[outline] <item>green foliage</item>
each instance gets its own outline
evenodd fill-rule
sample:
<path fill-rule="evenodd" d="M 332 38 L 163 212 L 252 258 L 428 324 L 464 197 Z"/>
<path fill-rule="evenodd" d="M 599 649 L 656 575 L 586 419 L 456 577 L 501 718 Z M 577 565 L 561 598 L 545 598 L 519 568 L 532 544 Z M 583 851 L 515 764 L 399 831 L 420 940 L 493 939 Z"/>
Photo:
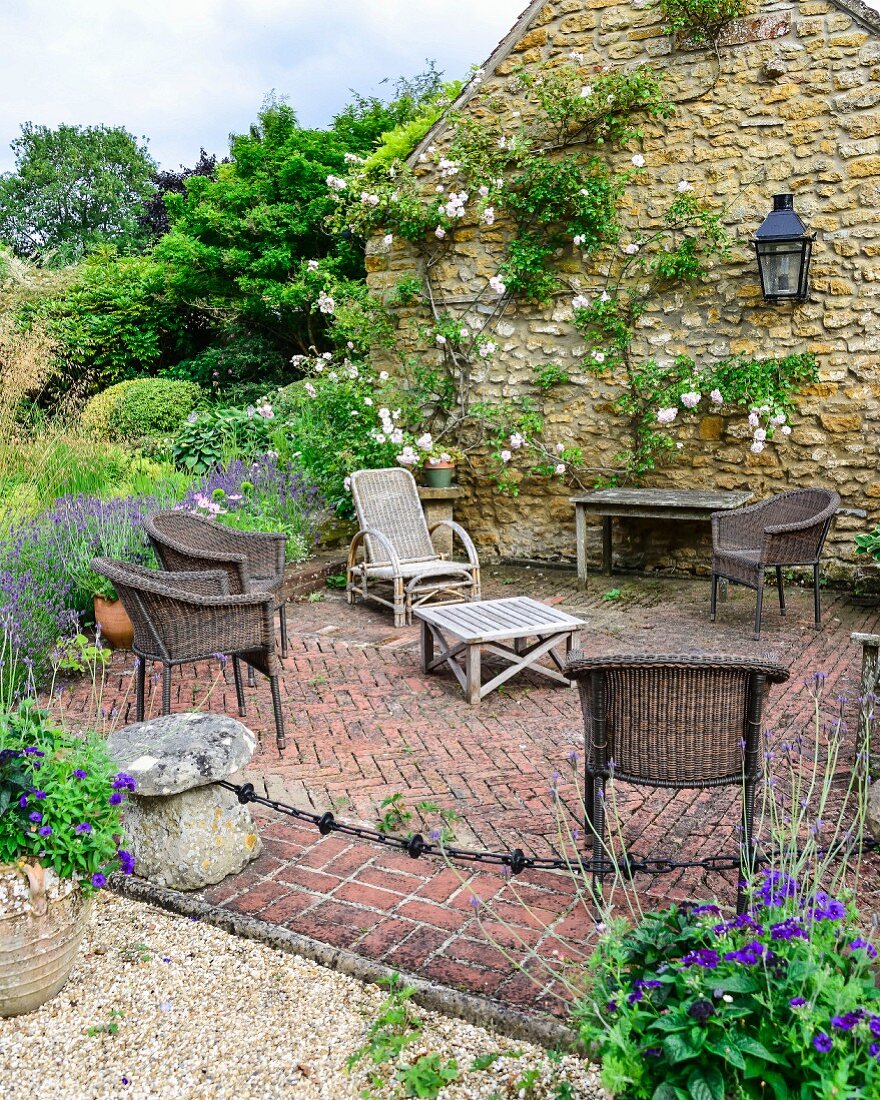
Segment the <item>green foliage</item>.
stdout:
<path fill-rule="evenodd" d="M 390 988 L 389 994 L 370 1026 L 364 1044 L 350 1055 L 346 1064 L 350 1072 L 363 1058 L 368 1057 L 374 1065 L 380 1065 L 399 1058 L 404 1049 L 420 1037 L 422 1029 L 421 1020 L 409 1003 L 416 991 L 411 987 L 404 986 L 397 974 L 384 981 Z"/>
<path fill-rule="evenodd" d="M 165 368 L 162 373 L 166 377 L 195 382 L 207 393 L 226 403 L 234 403 L 233 395 L 252 389 L 255 395 L 265 393 L 269 386 L 282 384 L 289 376 L 288 358 L 279 346 L 278 340 L 262 332 L 249 332 L 246 327 L 234 325 L 217 333 L 214 342 L 193 356 Z"/>
<path fill-rule="evenodd" d="M 556 386 L 565 384 L 570 381 L 570 376 L 567 370 L 557 364 L 546 364 L 545 366 L 533 366 L 534 381 L 535 385 L 544 390 L 550 390 Z"/>
<path fill-rule="evenodd" d="M 190 473 L 201 474 L 236 457 L 254 458 L 266 452 L 270 446 L 272 435 L 271 419 L 260 414 L 251 406 L 244 408 L 217 406 L 202 410 L 189 417 L 175 435 L 171 449 L 172 456 L 180 468 Z"/>
<path fill-rule="evenodd" d="M 876 950 L 859 935 L 853 912 L 818 889 L 803 902 L 790 901 L 787 880 L 777 872 L 767 872 L 750 915 L 724 922 L 716 905 L 648 913 L 634 929 L 619 919 L 607 929 L 589 963 L 589 991 L 574 1011 L 582 1039 L 601 1060 L 603 1082 L 611 1094 L 639 1100 L 724 1100 L 728 1096 L 757 1100 L 773 1095 L 776 1100 L 824 1100 L 832 1081 L 839 1096 L 873 1096 L 880 1085 L 880 1065 L 869 1051 L 880 1023 L 880 1000 L 872 961 Z"/>
<path fill-rule="evenodd" d="M 137 440 L 146 436 L 169 435 L 176 431 L 199 402 L 202 396 L 200 388 L 193 383 L 169 379 L 137 379 L 118 383 L 90 399 L 83 411 L 81 422 L 84 430 L 116 440 Z"/>
<path fill-rule="evenodd" d="M 42 324 L 54 345 L 54 378 L 48 383 L 50 395 L 75 389 L 87 393 L 139 375 L 155 373 L 187 352 L 191 346 L 186 317 L 166 295 L 166 270 L 149 256 L 121 257 L 106 249 L 97 252 L 72 272 L 72 281 L 57 291 L 24 304 L 20 312 L 20 325 Z"/>
<path fill-rule="evenodd" d="M 665 22 L 664 28 L 668 34 L 679 35 L 692 42 L 714 44 L 729 24 L 747 14 L 749 7 L 747 0 L 659 0 L 659 6 Z"/>
<path fill-rule="evenodd" d="M 462 81 L 452 81 L 440 85 L 435 92 L 422 98 L 420 102 L 413 102 L 411 109 L 414 113 L 412 117 L 399 122 L 394 128 L 383 133 L 375 149 L 365 160 L 365 167 L 387 167 L 396 161 L 402 161 L 406 159 L 447 108 L 459 95 L 463 86 Z"/>
<path fill-rule="evenodd" d="M 55 130 L 28 122 L 21 126 L 21 135 L 10 143 L 16 159 L 16 171 L 0 175 L 0 236 L 17 254 L 55 267 L 75 262 L 103 243 L 112 243 L 124 252 L 140 245 L 143 239 L 138 221 L 142 202 L 155 190 L 150 178 L 156 167 L 145 147 L 123 128 L 102 126 L 88 127 L 61 125 Z"/>
<path fill-rule="evenodd" d="M 120 809 L 127 789 L 135 789 L 115 780 L 116 771 L 103 738 L 91 733 L 74 735 L 65 733 L 30 699 L 14 710 L 0 712 L 0 863 L 13 863 L 23 859 L 35 860 L 65 878 L 79 876 L 83 890 L 92 890 L 92 875 L 105 875 L 117 867 L 117 841 L 122 833 Z"/>
<path fill-rule="evenodd" d="M 869 555 L 873 557 L 875 561 L 880 562 L 880 525 L 871 532 L 866 534 L 860 534 L 855 536 L 855 552 L 859 555 Z"/>
<path fill-rule="evenodd" d="M 379 809 L 383 811 L 377 824 L 378 831 L 384 834 L 392 834 L 405 828 L 412 819 L 413 813 L 408 807 L 403 796 L 399 791 L 381 800 Z"/>
<path fill-rule="evenodd" d="M 460 1077 L 456 1059 L 449 1059 L 445 1062 L 441 1063 L 439 1054 L 423 1054 L 411 1064 L 402 1064 L 397 1070 L 397 1078 L 403 1087 L 407 1097 L 425 1098 L 425 1100 L 435 1100 L 441 1089 Z"/>

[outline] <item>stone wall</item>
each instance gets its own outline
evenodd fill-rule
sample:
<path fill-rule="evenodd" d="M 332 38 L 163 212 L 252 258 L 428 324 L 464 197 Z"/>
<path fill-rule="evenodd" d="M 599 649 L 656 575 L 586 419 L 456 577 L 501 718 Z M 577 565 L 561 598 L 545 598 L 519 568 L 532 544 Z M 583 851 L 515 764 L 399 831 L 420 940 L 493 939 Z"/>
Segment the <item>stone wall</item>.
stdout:
<path fill-rule="evenodd" d="M 663 356 L 685 353 L 700 362 L 740 353 L 755 357 L 812 351 L 820 362 L 820 382 L 800 395 L 791 438 L 756 455 L 748 452 L 744 418 L 707 417 L 682 430 L 685 446 L 673 463 L 652 475 L 646 484 L 752 490 L 758 498 L 789 488 L 816 485 L 836 488 L 846 507 L 867 509 L 870 525 L 880 522 L 880 117 L 880 16 L 851 0 L 764 4 L 755 17 L 731 28 L 717 62 L 712 50 L 679 48 L 662 32 L 659 13 L 647 0 L 556 0 L 533 7 L 487 65 L 483 81 L 460 105 L 465 112 L 482 113 L 492 95 L 501 92 L 511 114 L 523 109 L 512 74 L 517 67 L 581 52 L 586 64 L 654 63 L 662 75 L 664 94 L 678 105 L 672 118 L 646 125 L 642 150 L 658 206 L 623 212 L 643 231 L 684 178 L 706 202 L 719 208 L 735 243 L 733 255 L 695 289 L 653 302 L 640 325 L 637 354 Z M 624 425 L 609 408 L 620 387 L 581 368 L 587 349 L 571 324 L 569 296 L 550 309 L 510 302 L 497 328 L 499 351 L 478 382 L 482 391 L 498 395 L 529 394 L 544 405 L 547 438 L 582 447 L 593 467 L 613 467 Z M 520 557 L 574 556 L 573 485 L 539 479 L 525 480 L 518 498 L 501 496 L 484 477 L 465 477 L 470 496 L 456 510 L 486 553 Z M 796 210 L 816 235 L 811 273 L 811 300 L 802 304 L 764 304 L 750 239 L 771 206 L 774 192 L 794 192 Z M 491 228 L 463 224 L 436 280 L 452 306 L 496 273 L 506 230 L 502 219 Z M 631 524 L 615 542 L 625 565 L 696 568 L 707 565 L 705 532 L 691 525 L 679 532 Z M 368 253 L 373 288 L 387 288 L 413 267 L 414 256 L 396 244 L 391 252 L 375 244 Z M 853 566 L 852 536 L 866 521 L 840 517 L 828 541 L 828 559 L 833 571 Z M 554 362 L 568 370 L 572 382 L 545 395 L 534 386 L 532 367 Z M 591 294 L 590 269 L 574 251 L 560 258 L 560 268 Z M 448 135 L 441 124 L 427 140 L 441 150 Z M 620 153 L 622 164 L 637 149 Z"/>

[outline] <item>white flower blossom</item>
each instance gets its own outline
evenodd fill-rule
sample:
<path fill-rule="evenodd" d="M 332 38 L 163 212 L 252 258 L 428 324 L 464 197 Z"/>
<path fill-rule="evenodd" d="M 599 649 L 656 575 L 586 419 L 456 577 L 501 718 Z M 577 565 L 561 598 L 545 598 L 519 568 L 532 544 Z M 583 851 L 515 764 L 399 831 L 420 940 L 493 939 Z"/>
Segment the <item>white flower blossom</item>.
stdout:
<path fill-rule="evenodd" d="M 710 399 L 714 405 L 719 405 L 723 404 L 724 399 L 722 394 L 719 389 L 716 388 L 711 391 L 710 395 Z"/>
<path fill-rule="evenodd" d="M 480 345 L 479 349 L 479 353 L 482 358 L 486 358 L 494 354 L 497 349 L 497 344 L 490 340 Z"/>
<path fill-rule="evenodd" d="M 571 305 L 573 310 L 589 308 L 589 298 L 579 294 L 572 299 Z"/>
<path fill-rule="evenodd" d="M 565 449 L 564 445 L 561 442 L 556 444 L 555 449 L 558 454 L 562 454 Z"/>
<path fill-rule="evenodd" d="M 403 466 L 408 466 L 417 465 L 421 459 L 411 446 L 408 445 L 403 447 L 402 451 L 396 455 L 396 459 L 397 463 Z"/>
<path fill-rule="evenodd" d="M 566 467 L 564 463 L 560 463 L 555 466 L 555 472 L 557 475 L 561 475 L 565 473 Z"/>
<path fill-rule="evenodd" d="M 319 261 L 314 259 L 308 261 L 307 266 L 307 270 L 310 272 L 314 272 L 318 270 L 319 266 Z"/>
<path fill-rule="evenodd" d="M 677 186 L 677 191 L 680 193 L 685 193 L 693 190 L 692 185 L 686 180 L 681 180 Z"/>
<path fill-rule="evenodd" d="M 423 450 L 429 450 L 433 445 L 433 439 L 431 433 L 426 432 L 416 440 L 416 446 Z"/>
<path fill-rule="evenodd" d="M 495 218 L 495 212 L 494 207 L 488 206 L 483 212 L 482 217 L 482 221 L 485 225 L 490 226 L 494 224 Z"/>
<path fill-rule="evenodd" d="M 364 400 L 364 404 L 370 408 L 373 404 L 373 400 L 369 397 L 365 397 Z"/>
<path fill-rule="evenodd" d="M 585 243 L 586 237 L 582 234 L 578 234 L 573 237 L 573 243 L 575 247 L 579 247 Z"/>
<path fill-rule="evenodd" d="M 447 338 L 441 334 L 437 334 L 435 341 L 438 345 L 442 346 L 447 343 Z"/>
<path fill-rule="evenodd" d="M 271 404 L 266 402 L 262 405 L 256 408 L 256 412 L 265 419 L 274 419 L 274 413 Z"/>
<path fill-rule="evenodd" d="M 631 159 L 631 163 L 637 168 L 642 168 L 645 164 L 645 159 L 643 155 L 639 153 L 634 155 Z"/>
<path fill-rule="evenodd" d="M 699 404 L 701 397 L 701 393 L 694 391 L 690 391 L 681 395 L 681 402 L 686 408 L 691 409 L 695 408 Z"/>
<path fill-rule="evenodd" d="M 341 191 L 345 189 L 347 185 L 346 180 L 331 174 L 326 177 L 326 183 L 329 188 L 334 191 Z"/>
<path fill-rule="evenodd" d="M 360 198 L 361 202 L 367 205 L 376 206 L 380 201 L 378 195 L 364 191 L 361 194 Z"/>
<path fill-rule="evenodd" d="M 386 434 L 380 432 L 375 434 L 373 438 L 376 442 L 383 445 L 386 441 Z"/>
<path fill-rule="evenodd" d="M 384 370 L 380 371 L 378 376 L 380 381 L 387 381 L 390 376 L 388 371 Z"/>
<path fill-rule="evenodd" d="M 500 277 L 496 275 L 489 279 L 489 287 L 499 295 L 503 295 L 506 290 L 506 286 Z"/>
<path fill-rule="evenodd" d="M 751 428 L 756 428 L 760 426 L 760 421 L 758 413 L 753 409 L 748 416 L 748 423 Z"/>
<path fill-rule="evenodd" d="M 593 87 L 589 85 L 585 85 L 581 87 L 580 94 L 580 98 L 588 98 L 592 95 L 593 91 Z"/>
<path fill-rule="evenodd" d="M 443 227 L 438 225 L 434 232 L 436 237 L 441 240 L 446 237 L 446 232 Z"/>
<path fill-rule="evenodd" d="M 312 398 L 316 397 L 317 393 L 316 389 L 312 383 L 307 381 L 304 385 L 305 392 Z"/>
<path fill-rule="evenodd" d="M 481 185 L 478 190 L 479 195 L 482 197 L 488 197 L 489 193 L 489 188 L 485 185 Z"/>
<path fill-rule="evenodd" d="M 510 436 L 509 441 L 510 447 L 515 450 L 521 448 L 525 442 L 524 438 L 520 433 L 516 432 Z"/>
<path fill-rule="evenodd" d="M 755 429 L 753 439 L 758 442 L 763 442 L 767 439 L 767 435 L 766 430 L 762 428 Z"/>
<path fill-rule="evenodd" d="M 602 364 L 605 360 L 605 356 L 603 352 L 596 350 L 592 351 L 592 359 L 598 364 Z"/>
<path fill-rule="evenodd" d="M 780 430 L 782 435 L 788 437 L 792 432 L 792 428 L 786 423 Z"/>
<path fill-rule="evenodd" d="M 507 450 L 502 450 L 499 457 L 503 463 L 507 463 L 511 460 L 512 456 L 511 451 Z"/>
<path fill-rule="evenodd" d="M 386 247 L 390 247 L 392 244 L 394 239 L 393 234 L 388 233 L 383 238 L 383 245 Z"/>
<path fill-rule="evenodd" d="M 765 443 L 761 441 L 756 440 L 751 444 L 750 449 L 751 453 L 760 454 L 765 448 Z"/>
<path fill-rule="evenodd" d="M 640 247 L 637 243 L 631 242 L 624 247 L 624 252 L 628 255 L 633 255 L 638 253 Z"/>
<path fill-rule="evenodd" d="M 318 306 L 321 313 L 327 314 L 331 314 L 334 312 L 335 304 L 334 299 L 322 290 L 318 299 Z"/>
<path fill-rule="evenodd" d="M 403 441 L 403 433 L 402 429 L 396 428 L 389 435 L 390 442 L 396 445 L 400 445 Z"/>
<path fill-rule="evenodd" d="M 678 410 L 674 407 L 666 407 L 658 410 L 656 416 L 657 422 L 664 425 L 671 424 L 676 418 Z"/>

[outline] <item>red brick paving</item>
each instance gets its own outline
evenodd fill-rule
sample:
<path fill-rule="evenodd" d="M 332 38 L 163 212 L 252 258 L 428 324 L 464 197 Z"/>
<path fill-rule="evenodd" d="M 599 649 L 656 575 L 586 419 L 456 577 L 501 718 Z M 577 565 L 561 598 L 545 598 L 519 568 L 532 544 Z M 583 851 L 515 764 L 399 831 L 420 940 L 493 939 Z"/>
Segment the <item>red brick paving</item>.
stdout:
<path fill-rule="evenodd" d="M 318 601 L 297 603 L 289 609 L 291 640 L 283 690 L 289 747 L 282 759 L 276 751 L 268 687 L 247 690 L 249 723 L 263 738 L 248 775 L 259 791 L 309 810 L 331 810 L 341 819 L 375 825 L 383 798 L 401 791 L 411 811 L 422 799 L 459 813 L 455 841 L 462 846 L 549 854 L 558 847 L 553 806 L 547 790 L 555 770 L 570 775 L 566 756 L 583 745 L 577 693 L 522 675 L 475 707 L 467 704 L 451 674 L 421 675 L 416 628 L 394 628 L 382 609 L 347 606 L 337 592 Z M 560 1010 L 564 961 L 582 957 L 595 919 L 568 876 L 527 871 L 512 884 L 490 870 L 456 869 L 337 835 L 322 838 L 309 826 L 257 810 L 264 852 L 245 872 L 203 893 L 206 900 L 452 986 L 535 1009 Z M 803 679 L 824 671 L 828 696 L 857 694 L 860 651 L 848 641 L 851 630 L 878 631 L 880 613 L 852 607 L 844 593 L 824 593 L 825 628 L 814 632 L 810 591 L 790 589 L 788 617 L 781 618 L 768 592 L 761 643 L 751 641 L 752 593 L 734 588 L 715 625 L 708 622 L 707 582 L 615 578 L 620 600 L 601 600 L 613 582 L 592 577 L 590 593 L 577 593 L 571 573 L 496 567 L 488 572 L 487 597 L 529 592 L 589 621 L 579 642 L 586 652 L 770 652 L 793 669 L 790 682 L 772 691 L 765 717 L 778 736 L 811 727 L 815 705 Z M 734 850 L 740 796 L 735 789 L 673 793 L 621 786 L 617 798 L 626 843 L 636 855 L 657 854 L 686 858 Z M 636 880 L 642 905 L 715 893 L 732 900 L 735 876 L 692 871 Z M 217 669 L 203 665 L 175 681 L 175 709 L 193 706 L 236 714 L 234 689 Z M 103 703 L 119 723 L 133 720 L 130 654 L 116 654 L 107 679 Z M 88 688 L 78 684 L 65 705 L 74 714 L 86 712 Z M 436 814 L 415 815 L 410 827 L 427 830 L 437 825 Z M 528 959 L 535 980 L 518 971 L 511 959 Z M 563 797 L 576 804 L 574 788 L 563 779 Z"/>

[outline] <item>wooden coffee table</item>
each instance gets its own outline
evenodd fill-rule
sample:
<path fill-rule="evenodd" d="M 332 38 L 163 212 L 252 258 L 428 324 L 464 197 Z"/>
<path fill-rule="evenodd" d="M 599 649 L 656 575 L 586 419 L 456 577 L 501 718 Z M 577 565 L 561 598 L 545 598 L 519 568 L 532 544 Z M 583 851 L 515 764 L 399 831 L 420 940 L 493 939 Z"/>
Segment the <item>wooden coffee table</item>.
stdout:
<path fill-rule="evenodd" d="M 564 641 L 566 654 L 571 650 L 573 634 L 586 622 L 526 596 L 429 607 L 413 608 L 413 615 L 421 621 L 422 670 L 427 673 L 447 663 L 461 685 L 468 702 L 474 704 L 521 671 L 528 669 L 551 680 L 570 686 L 570 681 L 563 674 L 564 662 L 554 648 Z M 484 684 L 481 679 L 481 653 L 482 649 L 509 662 L 509 666 Z M 537 663 L 548 654 L 555 667 Z M 440 651 L 435 656 L 435 644 Z"/>

